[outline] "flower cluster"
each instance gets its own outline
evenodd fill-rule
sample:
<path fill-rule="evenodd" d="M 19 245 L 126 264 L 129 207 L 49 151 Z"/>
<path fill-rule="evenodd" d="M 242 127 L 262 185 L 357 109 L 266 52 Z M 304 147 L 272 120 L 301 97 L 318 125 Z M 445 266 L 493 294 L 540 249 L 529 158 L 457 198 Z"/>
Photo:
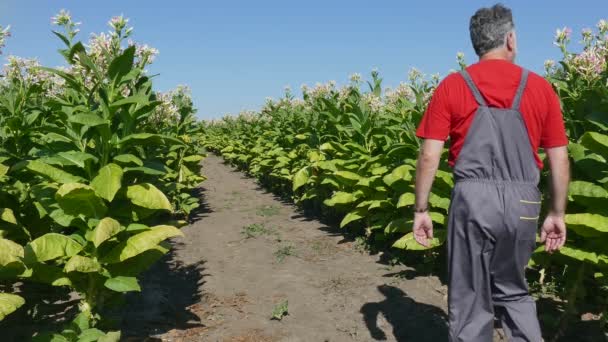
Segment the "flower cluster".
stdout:
<path fill-rule="evenodd" d="M 387 104 L 391 105 L 395 105 L 399 103 L 401 99 L 407 99 L 405 100 L 415 101 L 415 95 L 411 88 L 407 83 L 402 82 L 394 89 L 387 89 L 385 92 L 385 100 Z"/>
<path fill-rule="evenodd" d="M 604 20 L 600 20 L 597 25 L 598 33 L 594 35 L 593 31 L 589 28 L 583 29 L 582 34 L 584 47 L 581 53 L 572 53 L 567 51 L 567 45 L 570 39 L 571 30 L 567 28 L 557 30 L 555 42 L 562 50 L 564 54 L 563 61 L 569 65 L 570 74 L 565 75 L 566 79 L 571 79 L 574 72 L 584 79 L 590 81 L 597 79 L 608 67 L 606 62 L 608 58 L 608 23 Z M 553 61 L 545 61 L 545 67 L 547 74 L 553 74 L 558 70 Z M 558 69 L 564 71 L 566 70 Z"/>
<path fill-rule="evenodd" d="M 372 112 L 377 112 L 381 111 L 381 110 L 384 105 L 384 104 L 381 98 L 372 93 L 366 93 L 362 96 L 361 100 L 369 107 Z"/>
<path fill-rule="evenodd" d="M 9 29 L 10 29 L 10 26 L 5 27 L 7 28 L 2 28 L 2 26 L 0 26 L 0 54 L 2 54 L 2 49 L 5 45 L 5 39 L 11 36 Z"/>

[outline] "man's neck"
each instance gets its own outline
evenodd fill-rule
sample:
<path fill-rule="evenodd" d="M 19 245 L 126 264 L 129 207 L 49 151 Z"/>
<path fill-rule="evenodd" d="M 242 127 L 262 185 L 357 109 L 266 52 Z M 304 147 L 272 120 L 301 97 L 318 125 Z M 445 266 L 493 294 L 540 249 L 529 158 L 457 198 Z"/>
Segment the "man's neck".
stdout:
<path fill-rule="evenodd" d="M 507 61 L 512 62 L 511 58 L 504 52 L 502 51 L 492 51 L 494 52 L 489 52 L 485 54 L 479 58 L 479 61 L 494 60 L 503 60 Z"/>

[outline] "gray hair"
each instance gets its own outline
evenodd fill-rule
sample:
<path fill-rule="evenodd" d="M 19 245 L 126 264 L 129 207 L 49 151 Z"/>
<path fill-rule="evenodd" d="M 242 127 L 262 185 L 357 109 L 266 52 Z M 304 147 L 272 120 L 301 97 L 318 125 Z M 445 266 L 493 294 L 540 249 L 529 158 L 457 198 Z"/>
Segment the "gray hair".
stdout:
<path fill-rule="evenodd" d="M 489 8 L 480 8 L 471 18 L 469 27 L 471 39 L 474 49 L 478 56 L 482 56 L 488 52 L 504 45 L 507 34 L 514 29 L 514 25 L 511 10 L 501 4 L 497 4 Z"/>

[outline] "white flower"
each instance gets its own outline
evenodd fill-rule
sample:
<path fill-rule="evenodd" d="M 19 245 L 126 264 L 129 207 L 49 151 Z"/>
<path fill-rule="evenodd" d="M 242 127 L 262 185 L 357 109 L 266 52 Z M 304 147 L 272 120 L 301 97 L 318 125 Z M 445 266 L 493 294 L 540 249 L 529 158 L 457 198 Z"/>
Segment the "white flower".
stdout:
<path fill-rule="evenodd" d="M 63 26 L 66 25 L 70 24 L 71 20 L 71 16 L 69 12 L 64 9 L 62 9 L 56 16 L 52 17 L 51 18 L 51 22 L 55 25 Z"/>
<path fill-rule="evenodd" d="M 457 55 L 457 59 L 459 60 L 464 59 L 465 56 L 463 52 L 458 52 Z"/>
<path fill-rule="evenodd" d="M 422 73 L 417 69 L 415 68 L 411 68 L 409 72 L 408 77 L 411 82 L 415 82 L 416 81 L 421 77 L 422 77 Z"/>
<path fill-rule="evenodd" d="M 550 70 L 548 69 L 552 69 L 555 65 L 555 61 L 550 59 L 546 60 L 545 59 L 544 65 L 545 69 Z"/>
<path fill-rule="evenodd" d="M 112 17 L 108 23 L 108 25 L 116 31 L 120 31 L 124 28 L 125 28 L 129 20 L 122 15 L 118 16 Z"/>
<path fill-rule="evenodd" d="M 354 83 L 359 83 L 361 80 L 362 79 L 361 74 L 357 73 L 354 73 L 349 76 L 350 81 Z"/>
<path fill-rule="evenodd" d="M 0 54 L 2 54 L 2 50 L 1 50 L 5 45 L 5 39 L 11 36 L 10 30 L 10 26 L 7 26 L 7 27 L 3 29 L 1 25 L 0 27 Z"/>
<path fill-rule="evenodd" d="M 600 34 L 604 34 L 604 33 L 608 32 L 608 22 L 605 20 L 603 19 L 598 22 L 597 27 L 600 32 Z"/>

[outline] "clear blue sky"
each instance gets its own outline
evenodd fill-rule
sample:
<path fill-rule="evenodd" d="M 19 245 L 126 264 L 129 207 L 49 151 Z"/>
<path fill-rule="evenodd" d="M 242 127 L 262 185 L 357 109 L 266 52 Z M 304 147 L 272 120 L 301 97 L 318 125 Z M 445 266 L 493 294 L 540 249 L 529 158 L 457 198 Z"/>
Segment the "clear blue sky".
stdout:
<path fill-rule="evenodd" d="M 443 75 L 456 66 L 455 56 L 458 51 L 465 52 L 468 62 L 474 62 L 474 52 L 470 46 L 467 21 L 477 8 L 494 4 L 489 1 L 405 1 L 401 0 L 367 1 L 352 0 L 262 1 L 203 1 L 127 1 L 123 0 L 77 1 L 0 0 L 0 25 L 12 25 L 12 34 L 3 53 L 38 58 L 44 65 L 61 65 L 60 55 L 55 52 L 61 43 L 51 33 L 50 17 L 63 8 L 68 9 L 76 20 L 82 22 L 81 38 L 86 40 L 91 32 L 107 31 L 106 23 L 111 16 L 125 14 L 135 28 L 134 40 L 159 48 L 160 54 L 149 71 L 160 74 L 155 84 L 159 90 L 168 90 L 179 84 L 188 84 L 192 88 L 195 102 L 201 118 L 212 118 L 246 109 L 258 109 L 267 96 L 280 97 L 286 84 L 299 93 L 300 85 L 335 80 L 340 84 L 347 83 L 349 73 L 358 72 L 366 76 L 372 68 L 377 67 L 385 80 L 385 85 L 395 85 L 406 79 L 409 68 L 414 66 L 426 73 L 439 73 Z M 579 40 L 579 29 L 594 26 L 602 16 L 608 17 L 608 1 L 542 1 L 519 0 L 502 2 L 513 9 L 519 40 L 519 64 L 541 73 L 545 58 L 558 58 L 559 52 L 552 44 L 555 29 L 564 26 L 573 27 L 575 41 Z"/>

